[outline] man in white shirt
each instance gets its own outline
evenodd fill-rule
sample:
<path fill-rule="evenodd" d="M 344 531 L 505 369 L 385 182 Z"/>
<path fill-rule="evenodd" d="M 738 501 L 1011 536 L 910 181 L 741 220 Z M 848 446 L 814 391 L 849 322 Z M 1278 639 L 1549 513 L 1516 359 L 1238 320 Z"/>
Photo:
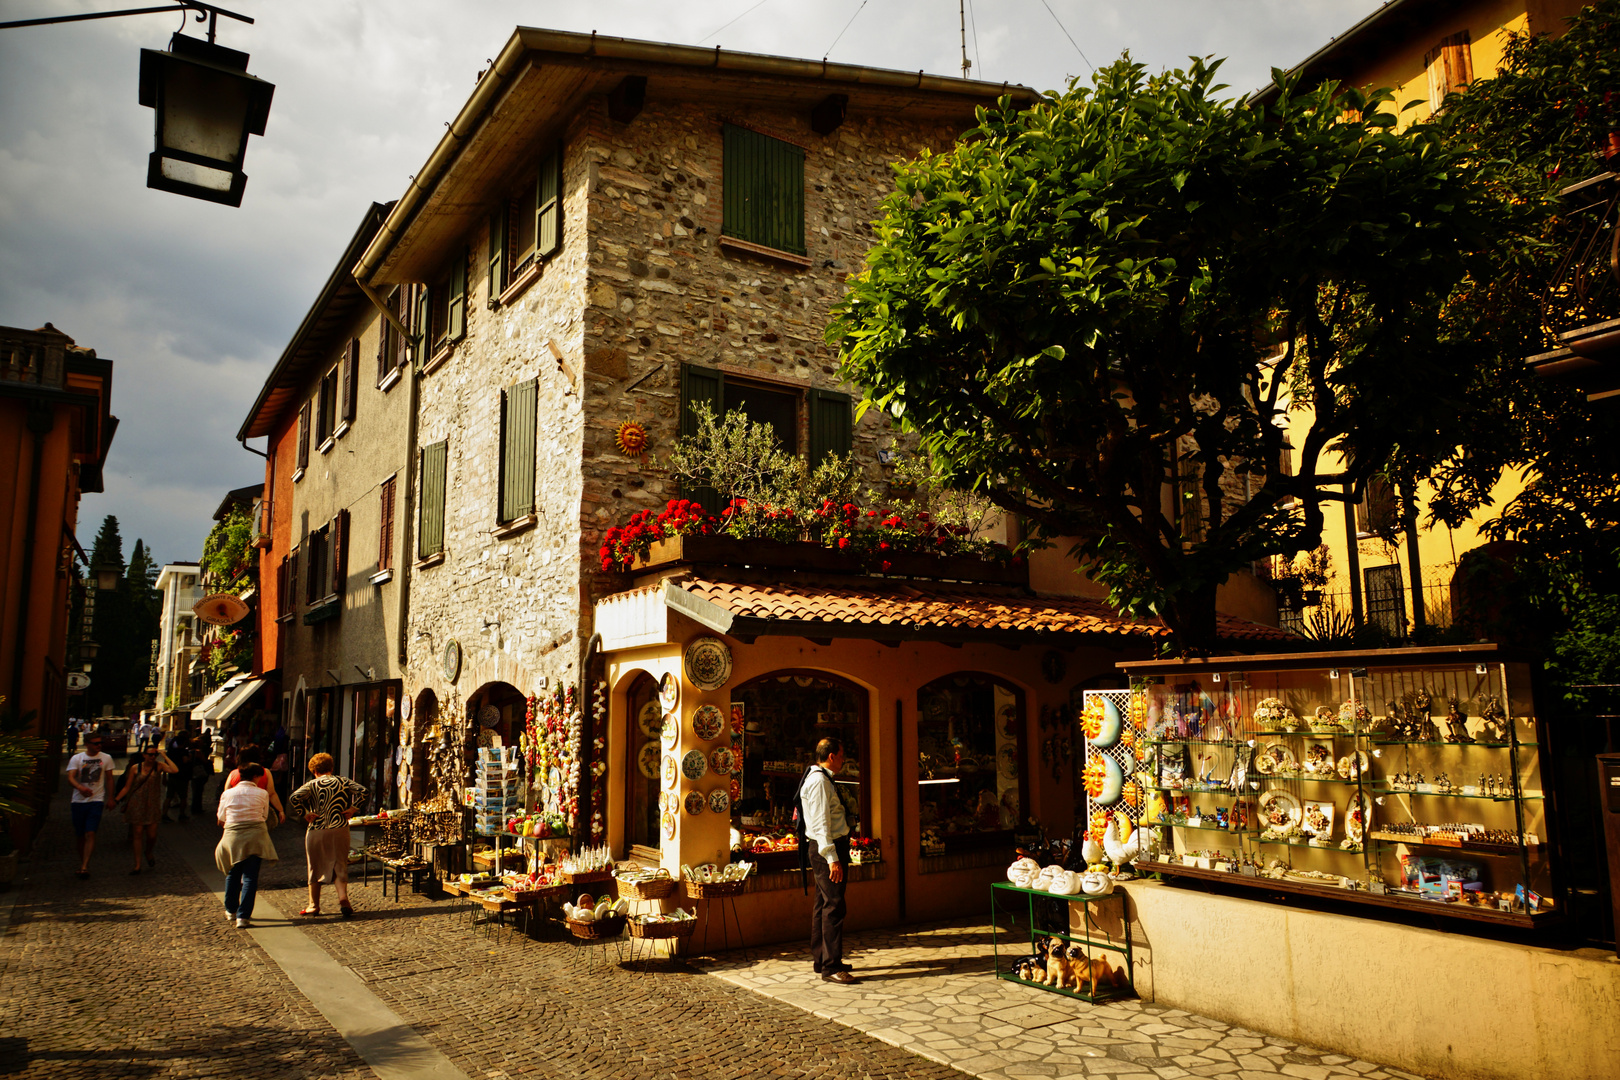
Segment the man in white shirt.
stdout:
<path fill-rule="evenodd" d="M 849 985 L 858 982 L 842 959 L 842 928 L 845 915 L 845 869 L 849 861 L 849 826 L 844 805 L 834 786 L 833 777 L 841 772 L 845 763 L 844 747 L 837 737 L 826 737 L 816 747 L 817 765 L 808 770 L 800 789 L 800 801 L 804 814 L 805 832 L 811 846 L 810 861 L 818 892 L 812 914 L 810 941 L 814 969 L 825 980 Z"/>
<path fill-rule="evenodd" d="M 101 750 L 101 736 L 91 731 L 86 738 L 85 751 L 74 755 L 68 763 L 67 777 L 73 789 L 70 808 L 77 841 L 80 864 L 77 876 L 82 879 L 89 877 L 88 862 L 95 847 L 95 839 L 104 809 L 116 806 L 116 797 L 108 798 L 114 763 L 112 757 Z"/>

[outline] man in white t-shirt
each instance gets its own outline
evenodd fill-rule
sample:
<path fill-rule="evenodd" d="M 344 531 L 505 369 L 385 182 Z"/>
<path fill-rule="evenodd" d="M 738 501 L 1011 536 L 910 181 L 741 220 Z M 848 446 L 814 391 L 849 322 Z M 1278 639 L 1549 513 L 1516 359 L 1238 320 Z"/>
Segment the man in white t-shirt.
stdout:
<path fill-rule="evenodd" d="M 99 733 L 87 733 L 85 751 L 74 755 L 68 763 L 67 778 L 74 789 L 71 799 L 71 814 L 77 842 L 80 864 L 77 876 L 82 879 L 89 877 L 88 862 L 95 847 L 95 838 L 104 810 L 116 805 L 116 796 L 110 795 L 114 763 L 112 757 L 101 750 L 102 741 Z"/>

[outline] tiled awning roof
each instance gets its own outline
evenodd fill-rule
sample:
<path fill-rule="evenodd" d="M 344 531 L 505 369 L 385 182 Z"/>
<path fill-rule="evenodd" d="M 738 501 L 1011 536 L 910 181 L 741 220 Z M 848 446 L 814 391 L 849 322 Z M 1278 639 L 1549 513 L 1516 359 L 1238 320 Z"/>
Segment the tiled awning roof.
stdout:
<path fill-rule="evenodd" d="M 1169 631 L 1159 620 L 1141 621 L 1122 617 L 1101 600 L 1079 597 L 1041 597 L 1016 587 L 875 579 L 793 577 L 772 581 L 750 579 L 750 575 L 720 575 L 707 571 L 670 577 L 663 584 L 666 605 L 719 632 L 745 639 L 768 635 L 930 640 L 1088 639 L 1092 642 L 1125 644 L 1169 637 Z M 1223 641 L 1279 645 L 1302 640 L 1285 630 L 1218 615 L 1217 632 Z"/>

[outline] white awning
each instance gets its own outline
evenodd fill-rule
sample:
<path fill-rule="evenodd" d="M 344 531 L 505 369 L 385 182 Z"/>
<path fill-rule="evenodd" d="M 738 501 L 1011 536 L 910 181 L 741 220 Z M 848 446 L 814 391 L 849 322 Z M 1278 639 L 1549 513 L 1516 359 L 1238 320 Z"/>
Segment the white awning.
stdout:
<path fill-rule="evenodd" d="M 206 699 L 192 712 L 193 719 L 208 721 L 222 721 L 228 718 L 262 685 L 263 681 L 246 674 L 229 680 Z"/>

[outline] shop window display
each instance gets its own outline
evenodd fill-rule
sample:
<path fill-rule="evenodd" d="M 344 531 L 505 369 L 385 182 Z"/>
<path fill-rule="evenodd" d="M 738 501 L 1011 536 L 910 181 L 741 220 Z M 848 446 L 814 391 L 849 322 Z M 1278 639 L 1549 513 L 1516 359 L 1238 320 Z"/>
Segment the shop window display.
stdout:
<path fill-rule="evenodd" d="M 626 746 L 629 757 L 626 766 L 626 837 L 629 844 L 657 848 L 660 844 L 660 782 L 661 750 L 660 735 L 664 721 L 664 712 L 659 698 L 657 681 L 645 673 L 637 675 L 627 694 L 629 729 Z"/>
<path fill-rule="evenodd" d="M 354 693 L 354 724 L 350 750 L 351 776 L 371 793 L 371 799 L 365 813 L 398 807 L 394 780 L 398 764 L 397 716 L 400 687 L 397 682 L 359 688 Z"/>
<path fill-rule="evenodd" d="M 918 692 L 918 774 L 922 852 L 925 856 L 992 847 L 1011 841 L 1013 831 L 1025 816 L 1026 793 L 1022 765 L 1023 697 L 1018 690 L 990 676 L 976 673 L 960 673 L 935 681 Z"/>
<path fill-rule="evenodd" d="M 864 689 L 836 677 L 816 672 L 777 672 L 762 676 L 731 691 L 734 765 L 731 791 L 733 822 L 751 853 L 766 854 L 792 835 L 792 815 L 797 786 L 814 757 L 816 744 L 827 735 L 840 738 L 846 750 L 846 765 L 834 783 L 852 823 L 865 823 L 869 777 L 865 765 L 868 694 Z"/>

